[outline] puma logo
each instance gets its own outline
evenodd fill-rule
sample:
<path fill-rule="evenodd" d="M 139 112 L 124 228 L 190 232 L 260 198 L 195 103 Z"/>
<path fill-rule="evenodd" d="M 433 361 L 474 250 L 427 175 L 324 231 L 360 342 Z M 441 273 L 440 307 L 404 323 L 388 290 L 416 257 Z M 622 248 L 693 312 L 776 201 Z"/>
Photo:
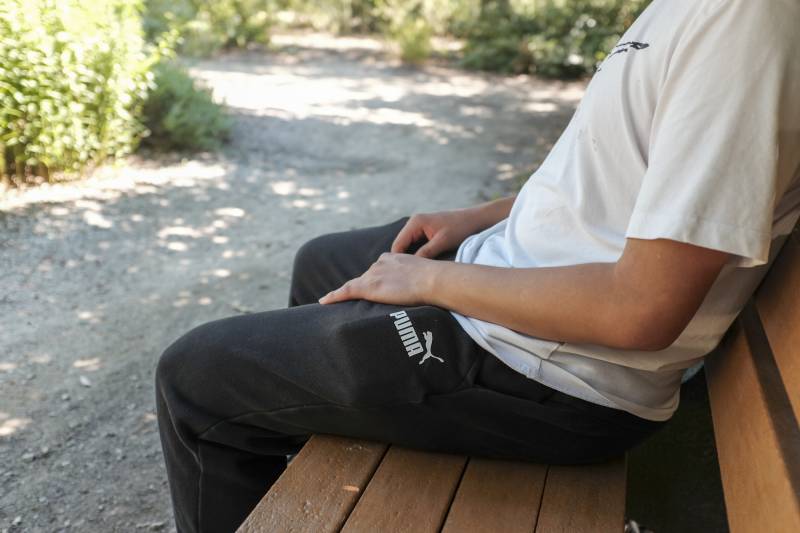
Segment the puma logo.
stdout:
<path fill-rule="evenodd" d="M 425 341 L 425 348 L 426 352 L 423 356 L 419 363 L 420 365 L 425 362 L 428 358 L 432 358 L 444 363 L 443 359 L 435 355 L 431 352 L 431 348 L 433 340 L 433 334 L 429 331 L 423 332 L 423 337 Z"/>
<path fill-rule="evenodd" d="M 409 357 L 420 354 L 424 354 L 419 363 L 420 365 L 430 358 L 432 358 L 444 363 L 443 359 L 433 354 L 431 350 L 433 339 L 433 333 L 429 331 L 422 332 L 425 343 L 425 348 L 423 349 L 422 345 L 410 319 L 405 311 L 398 311 L 389 314 L 394 318 L 394 324 L 397 330 L 401 340 Z"/>

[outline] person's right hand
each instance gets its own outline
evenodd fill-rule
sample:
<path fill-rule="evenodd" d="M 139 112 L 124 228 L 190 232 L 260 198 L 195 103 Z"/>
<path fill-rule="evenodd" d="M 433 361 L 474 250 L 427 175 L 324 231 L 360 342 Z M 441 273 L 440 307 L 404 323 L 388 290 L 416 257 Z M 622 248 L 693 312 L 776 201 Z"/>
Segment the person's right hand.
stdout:
<path fill-rule="evenodd" d="M 474 209 L 458 209 L 431 213 L 415 214 L 408 220 L 395 239 L 391 247 L 391 253 L 401 253 L 406 251 L 412 243 L 426 238 L 428 242 L 422 246 L 414 254 L 418 256 L 428 258 L 433 258 L 444 252 L 456 249 L 467 237 L 484 229 L 485 223 Z"/>

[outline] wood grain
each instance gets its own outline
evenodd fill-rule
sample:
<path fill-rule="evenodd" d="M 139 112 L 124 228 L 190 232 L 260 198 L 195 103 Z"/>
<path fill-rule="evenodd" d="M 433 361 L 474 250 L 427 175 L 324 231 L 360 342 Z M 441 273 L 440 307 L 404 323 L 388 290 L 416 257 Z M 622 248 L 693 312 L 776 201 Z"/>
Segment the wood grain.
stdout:
<path fill-rule="evenodd" d="M 749 533 L 754 531 L 787 532 L 800 531 L 800 504 L 793 488 L 782 451 L 783 447 L 776 431 L 748 342 L 738 321 L 719 349 L 706 358 L 706 369 L 715 435 L 730 529 L 731 533 Z"/>
<path fill-rule="evenodd" d="M 549 466 L 537 527 L 535 533 L 620 533 L 624 527 L 626 476 L 626 461 L 623 456 L 616 460 L 602 464 L 582 466 Z"/>
<path fill-rule="evenodd" d="M 529 533 L 534 531 L 541 501 L 547 466 L 538 464 L 518 462 L 471 458 L 460 484 L 443 528 L 443 533 L 459 533 L 467 531 L 474 533 L 493 533 L 497 532 L 512 533 Z"/>
<path fill-rule="evenodd" d="M 788 238 L 758 292 L 756 298 L 756 305 L 760 315 L 785 387 L 789 397 L 796 418 L 800 419 L 800 237 L 795 233 Z"/>
<path fill-rule="evenodd" d="M 238 530 L 239 533 L 293 532 L 334 532 L 339 530 L 375 471 L 387 448 L 386 444 L 316 434 L 308 442 Z"/>
<path fill-rule="evenodd" d="M 347 521 L 342 531 L 350 533 L 359 532 L 369 533 L 382 532 L 411 532 L 416 533 L 437 532 L 442 525 L 464 469 L 467 459 L 463 456 L 429 453 L 392 446 L 387 453 Z"/>

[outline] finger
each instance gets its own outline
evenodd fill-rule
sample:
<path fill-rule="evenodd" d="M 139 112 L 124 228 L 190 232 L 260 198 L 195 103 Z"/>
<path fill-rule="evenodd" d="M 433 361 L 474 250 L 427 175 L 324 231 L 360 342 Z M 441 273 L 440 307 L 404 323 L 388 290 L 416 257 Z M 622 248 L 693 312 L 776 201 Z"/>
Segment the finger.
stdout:
<path fill-rule="evenodd" d="M 415 254 L 417 256 L 425 258 L 434 258 L 444 251 L 445 247 L 444 239 L 440 238 L 438 235 L 417 250 Z"/>
<path fill-rule="evenodd" d="M 330 304 L 348 300 L 356 298 L 354 289 L 356 285 L 356 278 L 347 282 L 339 288 L 332 291 L 322 297 L 317 301 L 321 304 Z"/>
<path fill-rule="evenodd" d="M 396 253 L 400 253 L 405 252 L 412 243 L 424 235 L 422 228 L 419 222 L 412 218 L 406 224 L 397 235 L 391 247 L 391 252 Z"/>

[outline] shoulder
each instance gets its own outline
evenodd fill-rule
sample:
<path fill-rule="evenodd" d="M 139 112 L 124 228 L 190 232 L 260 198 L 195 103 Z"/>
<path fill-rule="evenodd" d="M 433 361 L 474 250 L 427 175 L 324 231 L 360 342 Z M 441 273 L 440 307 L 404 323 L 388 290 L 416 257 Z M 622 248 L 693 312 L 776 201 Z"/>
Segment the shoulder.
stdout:
<path fill-rule="evenodd" d="M 699 8 L 699 14 L 711 23 L 717 21 L 729 26 L 739 28 L 743 31 L 760 32 L 761 37 L 767 39 L 771 36 L 776 36 L 796 44 L 800 35 L 796 30 L 800 13 L 800 1 L 796 0 L 700 0 L 697 4 Z"/>

